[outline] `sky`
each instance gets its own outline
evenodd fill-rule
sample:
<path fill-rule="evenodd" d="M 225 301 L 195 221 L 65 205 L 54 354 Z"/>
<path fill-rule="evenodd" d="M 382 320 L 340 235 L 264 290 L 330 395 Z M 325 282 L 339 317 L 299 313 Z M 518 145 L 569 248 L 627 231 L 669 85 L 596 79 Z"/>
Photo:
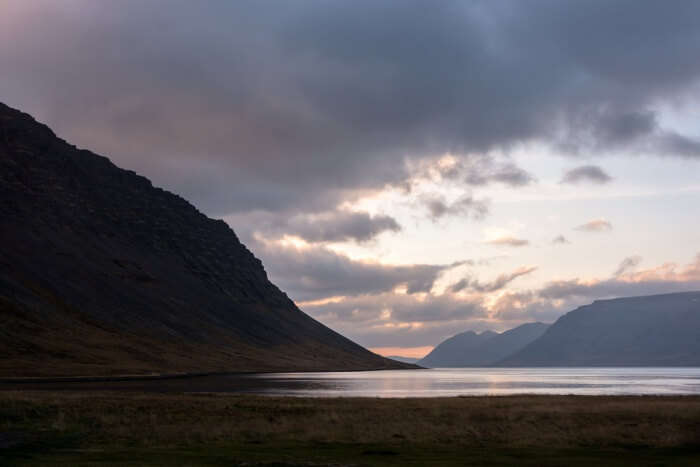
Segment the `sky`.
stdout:
<path fill-rule="evenodd" d="M 531 321 L 551 322 L 576 307 L 598 299 L 700 289 L 700 1 L 456 1 L 186 1 L 0 0 L 0 101 L 29 113 L 71 143 L 109 157 L 118 165 L 148 176 L 155 184 L 182 195 L 208 216 L 224 219 L 263 262 L 270 278 L 310 315 L 361 344 L 385 355 L 421 356 L 444 339 L 465 330 L 504 330 Z"/>

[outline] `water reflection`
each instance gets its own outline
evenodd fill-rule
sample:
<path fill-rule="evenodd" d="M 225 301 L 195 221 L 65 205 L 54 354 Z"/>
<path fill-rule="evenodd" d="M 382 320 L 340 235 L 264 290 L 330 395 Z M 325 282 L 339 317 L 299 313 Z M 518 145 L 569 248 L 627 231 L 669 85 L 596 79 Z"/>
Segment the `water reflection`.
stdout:
<path fill-rule="evenodd" d="M 258 388 L 252 380 L 250 392 L 277 395 L 332 397 L 342 396 L 353 397 L 432 397 L 466 395 L 551 394 L 605 395 L 664 394 L 700 394 L 700 368 L 492 368 L 453 368 L 449 369 L 403 370 L 359 372 L 279 373 L 254 375 L 247 377 L 260 383 Z"/>
<path fill-rule="evenodd" d="M 224 374 L 194 377 L 100 381 L 75 381 L 26 383 L 0 383 L 0 390 L 59 390 L 102 391 L 247 393 L 277 395 L 321 397 L 435 397 L 469 395 L 552 394 L 605 395 L 657 395 L 700 394 L 700 368 L 455 368 L 449 369 L 376 371 L 360 372 L 277 373 L 269 374 Z"/>

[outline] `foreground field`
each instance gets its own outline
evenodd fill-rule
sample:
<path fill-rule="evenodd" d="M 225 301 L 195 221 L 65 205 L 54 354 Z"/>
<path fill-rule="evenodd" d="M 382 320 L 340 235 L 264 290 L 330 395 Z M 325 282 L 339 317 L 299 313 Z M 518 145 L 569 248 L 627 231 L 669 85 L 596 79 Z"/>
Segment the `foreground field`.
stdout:
<path fill-rule="evenodd" d="M 178 465 L 335 466 L 486 465 L 698 465 L 700 461 L 700 397 L 615 397 L 549 396 L 476 397 L 428 399 L 330 399 L 284 398 L 232 395 L 195 395 L 51 392 L 0 392 L 0 465 Z"/>

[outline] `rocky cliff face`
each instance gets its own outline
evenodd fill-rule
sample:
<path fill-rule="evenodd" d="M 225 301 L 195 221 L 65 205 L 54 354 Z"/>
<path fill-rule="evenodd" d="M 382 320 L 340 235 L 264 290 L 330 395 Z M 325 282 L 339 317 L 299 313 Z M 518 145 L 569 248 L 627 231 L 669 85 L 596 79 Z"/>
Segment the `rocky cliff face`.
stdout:
<path fill-rule="evenodd" d="M 0 351 L 0 375 L 197 371 L 358 369 L 394 367 L 399 365 L 365 350 L 302 313 L 287 296 L 268 280 L 263 266 L 223 221 L 207 218 L 181 197 L 154 186 L 145 178 L 117 167 L 106 158 L 71 146 L 29 116 L 0 104 Z"/>

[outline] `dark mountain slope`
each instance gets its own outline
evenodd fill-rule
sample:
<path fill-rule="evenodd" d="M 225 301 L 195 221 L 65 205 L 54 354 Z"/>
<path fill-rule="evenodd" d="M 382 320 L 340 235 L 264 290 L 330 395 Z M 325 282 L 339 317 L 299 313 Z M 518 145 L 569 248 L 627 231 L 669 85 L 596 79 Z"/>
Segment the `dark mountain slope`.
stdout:
<path fill-rule="evenodd" d="M 499 334 L 479 347 L 478 352 L 472 354 L 465 362 L 464 366 L 489 366 L 494 364 L 506 357 L 521 349 L 538 338 L 545 332 L 549 325 L 538 322 L 524 324 Z"/>
<path fill-rule="evenodd" d="M 421 359 L 418 358 L 411 357 L 395 356 L 387 356 L 387 358 L 404 363 L 415 364 Z"/>
<path fill-rule="evenodd" d="M 0 374 L 5 375 L 243 370 L 362 369 L 403 366 L 365 350 L 302 313 L 289 298 L 268 280 L 262 265 L 223 221 L 209 219 L 180 197 L 151 185 L 147 179 L 115 166 L 108 159 L 70 145 L 56 137 L 51 130 L 25 114 L 0 104 L 0 339 Z"/>
<path fill-rule="evenodd" d="M 431 352 L 422 359 L 418 361 L 418 365 L 429 367 L 461 367 L 465 355 L 477 350 L 484 343 L 498 335 L 498 334 L 491 331 L 485 331 L 477 334 L 473 331 L 468 331 L 456 335 L 447 339 L 434 348 Z"/>
<path fill-rule="evenodd" d="M 469 367 L 490 366 L 519 350 L 539 337 L 544 333 L 548 326 L 547 324 L 536 322 L 538 323 L 527 323 L 499 334 L 494 333 L 488 334 L 489 338 L 476 342 L 459 338 L 459 336 L 472 336 L 474 333 L 464 333 L 447 340 L 441 344 L 430 354 L 418 362 L 418 365 L 438 367 Z M 453 342 L 448 347 L 444 346 L 449 341 Z"/>
<path fill-rule="evenodd" d="M 570 312 L 560 318 L 538 339 L 515 354 L 501 361 L 499 365 L 508 366 L 700 366 L 700 292 L 689 292 L 650 296 L 601 300 Z"/>

